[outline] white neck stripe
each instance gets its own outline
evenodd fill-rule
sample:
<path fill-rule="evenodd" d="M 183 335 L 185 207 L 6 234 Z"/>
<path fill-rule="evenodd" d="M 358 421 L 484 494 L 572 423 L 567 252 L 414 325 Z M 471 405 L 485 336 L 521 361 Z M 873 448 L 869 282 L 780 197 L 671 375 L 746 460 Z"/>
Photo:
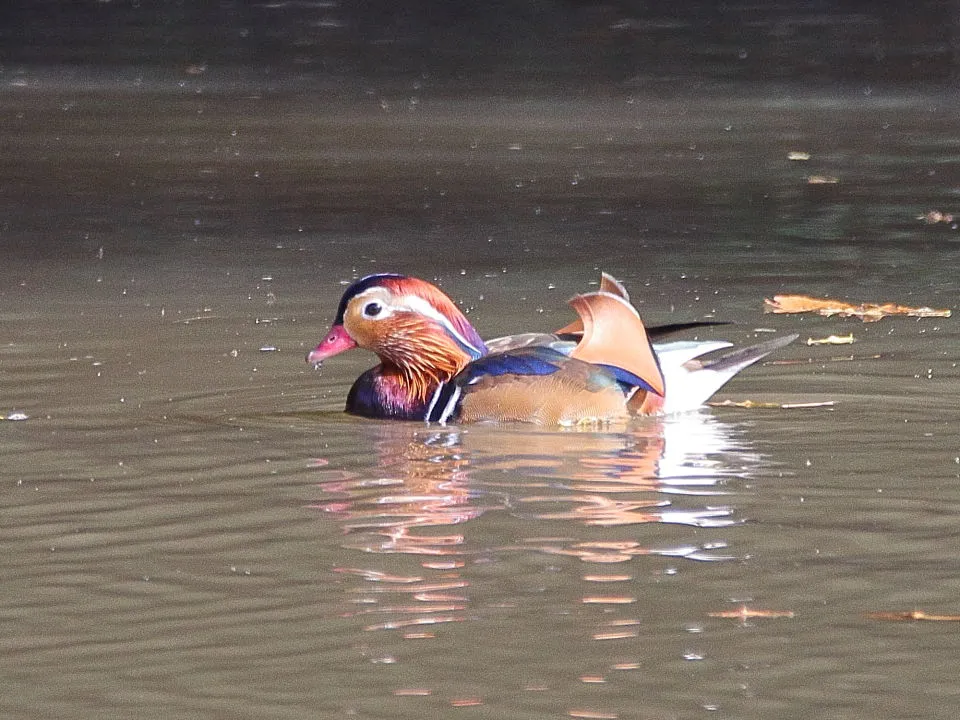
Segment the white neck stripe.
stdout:
<path fill-rule="evenodd" d="M 447 421 L 451 416 L 455 410 L 458 401 L 462 392 L 461 388 L 458 385 L 454 390 L 438 421 L 441 425 L 445 425 Z"/>
<path fill-rule="evenodd" d="M 444 389 L 445 384 L 441 382 L 434 393 L 424 417 L 424 421 L 429 423 L 431 417 L 434 409 Z"/>

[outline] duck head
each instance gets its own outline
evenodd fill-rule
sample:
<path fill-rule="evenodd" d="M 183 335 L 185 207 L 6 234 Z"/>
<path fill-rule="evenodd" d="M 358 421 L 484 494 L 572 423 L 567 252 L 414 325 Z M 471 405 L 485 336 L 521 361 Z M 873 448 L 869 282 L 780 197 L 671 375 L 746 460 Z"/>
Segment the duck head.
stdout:
<path fill-rule="evenodd" d="M 323 360 L 356 347 L 373 351 L 380 358 L 379 375 L 393 376 L 413 400 L 422 401 L 441 383 L 450 379 L 471 361 L 486 354 L 487 349 L 479 335 L 453 301 L 434 285 L 419 279 L 393 274 L 379 274 L 365 277 L 351 284 L 342 296 L 333 325 L 325 338 L 305 357 L 308 363 L 318 366 Z"/>

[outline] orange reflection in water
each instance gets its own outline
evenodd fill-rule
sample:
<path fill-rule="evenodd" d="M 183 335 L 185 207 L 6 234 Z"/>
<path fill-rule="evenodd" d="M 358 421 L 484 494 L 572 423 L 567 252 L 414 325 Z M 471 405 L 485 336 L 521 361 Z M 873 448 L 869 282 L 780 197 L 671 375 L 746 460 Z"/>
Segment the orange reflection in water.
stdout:
<path fill-rule="evenodd" d="M 327 498 L 313 506 L 337 518 L 348 539 L 344 545 L 370 552 L 452 557 L 467 553 L 464 533 L 450 530 L 491 511 L 507 511 L 531 528 L 564 521 L 583 526 L 612 527 L 654 523 L 673 523 L 701 527 L 720 527 L 734 523 L 731 507 L 712 503 L 691 509 L 674 507 L 674 500 L 683 495 L 722 496 L 718 481 L 740 470 L 719 454 L 730 452 L 729 429 L 710 416 L 695 415 L 645 422 L 604 432 L 541 430 L 523 426 L 447 428 L 403 423 L 371 423 L 362 429 L 371 434 L 375 463 L 365 472 L 345 477 L 344 472 L 325 468 L 317 470 L 329 477 L 319 485 Z M 527 548 L 539 546 L 544 552 L 570 554 L 592 562 L 618 562 L 652 552 L 685 556 L 696 555 L 697 548 L 675 548 L 662 552 L 627 543 L 617 548 L 597 548 L 575 543 L 538 543 L 530 539 L 519 541 Z"/>
<path fill-rule="evenodd" d="M 463 453 L 459 432 L 445 429 L 435 431 L 410 424 L 386 424 L 371 428 L 377 431 L 373 454 L 377 461 L 374 469 L 379 475 L 338 478 L 319 484 L 323 491 L 337 498 L 313 505 L 341 520 L 344 533 L 355 538 L 346 545 L 371 552 L 445 556 L 459 554 L 464 542 L 462 534 L 429 532 L 424 529 L 455 526 L 477 517 L 492 507 L 486 504 L 489 499 L 477 496 L 469 487 L 467 469 L 469 464 Z"/>
<path fill-rule="evenodd" d="M 347 580 L 343 617 L 354 619 L 360 632 L 388 635 L 390 642 L 423 643 L 444 634 L 446 628 L 479 616 L 471 605 L 471 582 L 484 575 L 462 575 L 463 570 L 489 561 L 494 554 L 535 553 L 573 559 L 588 565 L 573 596 L 584 639 L 606 645 L 617 657 L 594 672 L 571 674 L 581 685 L 603 686 L 609 671 L 637 670 L 639 663 L 621 653 L 641 636 L 642 593 L 636 584 L 636 560 L 653 555 L 701 560 L 726 559 L 717 553 L 724 543 L 653 547 L 649 538 L 668 535 L 649 531 L 646 542 L 638 538 L 637 526 L 673 523 L 698 528 L 732 525 L 732 508 L 713 505 L 713 499 L 724 494 L 719 482 L 742 472 L 753 456 L 731 448 L 730 428 L 707 415 L 647 422 L 605 431 L 550 431 L 521 427 L 439 428 L 413 424 L 372 423 L 360 425 L 371 446 L 371 462 L 363 467 L 335 468 L 335 462 L 315 465 L 322 497 L 314 506 L 341 527 L 345 547 L 379 555 L 400 553 L 418 558 L 418 567 L 404 575 L 395 561 L 383 559 L 381 568 L 339 567 L 336 575 Z M 422 697 L 439 693 L 426 677 L 395 689 L 396 696 Z M 565 710 L 570 717 L 603 718 L 618 714 L 586 705 Z M 488 599 L 480 606 L 491 612 L 512 608 L 522 600 L 510 597 Z M 444 698 L 451 706 L 466 707 L 484 702 L 479 694 Z M 393 651 L 370 655 L 369 661 L 386 665 L 400 661 Z M 532 683 L 524 689 L 543 692 L 548 686 Z"/>

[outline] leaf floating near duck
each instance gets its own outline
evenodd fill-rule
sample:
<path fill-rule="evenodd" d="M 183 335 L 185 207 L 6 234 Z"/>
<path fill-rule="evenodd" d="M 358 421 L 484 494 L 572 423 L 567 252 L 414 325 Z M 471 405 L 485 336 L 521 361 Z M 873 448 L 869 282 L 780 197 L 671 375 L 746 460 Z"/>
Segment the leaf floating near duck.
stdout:
<path fill-rule="evenodd" d="M 910 307 L 892 303 L 866 303 L 854 304 L 832 299 L 818 298 L 802 295 L 776 295 L 771 299 L 764 299 L 765 312 L 784 314 L 814 313 L 824 316 L 859 317 L 865 322 L 874 322 L 891 315 L 902 315 L 914 317 L 951 317 L 950 309 L 935 309 L 928 307 Z"/>
<path fill-rule="evenodd" d="M 866 613 L 866 617 L 870 619 L 886 621 L 928 621 L 951 622 L 960 622 L 960 615 L 950 614 L 937 614 L 927 613 L 921 610 L 914 610 L 912 611 L 886 612 L 880 611 Z"/>
<path fill-rule="evenodd" d="M 825 401 L 817 401 L 786 403 L 755 401 L 747 399 L 740 401 L 726 400 L 719 402 L 708 402 L 707 405 L 711 407 L 730 407 L 746 409 L 783 409 L 787 410 L 796 409 L 809 409 L 829 407 L 831 408 L 836 405 L 836 401 L 831 400 Z"/>
<path fill-rule="evenodd" d="M 792 611 L 787 611 L 752 608 L 746 605 L 742 605 L 738 608 L 733 610 L 710 612 L 707 613 L 709 617 L 722 618 L 738 619 L 744 622 L 751 618 L 794 618 L 796 614 Z"/>
<path fill-rule="evenodd" d="M 947 213 L 936 210 L 931 210 L 921 215 L 915 217 L 918 220 L 922 220 L 928 224 L 947 223 L 953 223 L 955 218 L 954 213 Z"/>
<path fill-rule="evenodd" d="M 806 342 L 807 346 L 822 345 L 843 345 L 852 344 L 856 341 L 852 333 L 851 334 L 844 336 L 831 335 L 823 338 L 808 338 Z"/>

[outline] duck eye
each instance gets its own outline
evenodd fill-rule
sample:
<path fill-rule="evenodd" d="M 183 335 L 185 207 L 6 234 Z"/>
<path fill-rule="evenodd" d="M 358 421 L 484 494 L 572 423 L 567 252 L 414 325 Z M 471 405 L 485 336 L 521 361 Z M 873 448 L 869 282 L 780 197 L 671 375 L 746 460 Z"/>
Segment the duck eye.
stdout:
<path fill-rule="evenodd" d="M 383 309 L 383 306 L 378 302 L 374 301 L 366 304 L 363 309 L 363 315 L 366 317 L 373 318 L 379 316 Z"/>

